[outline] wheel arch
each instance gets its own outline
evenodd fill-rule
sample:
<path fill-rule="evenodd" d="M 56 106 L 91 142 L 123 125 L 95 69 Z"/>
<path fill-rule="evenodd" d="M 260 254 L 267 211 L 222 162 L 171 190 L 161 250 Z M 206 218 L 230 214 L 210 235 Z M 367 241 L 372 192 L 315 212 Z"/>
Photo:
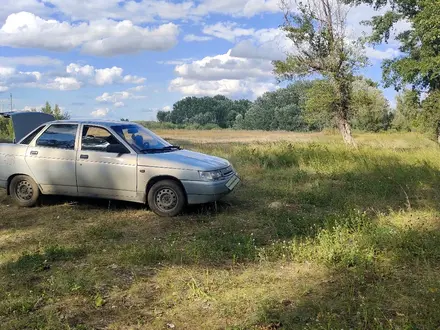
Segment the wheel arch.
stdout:
<path fill-rule="evenodd" d="M 161 176 L 156 176 L 151 178 L 148 182 L 146 188 L 146 196 L 148 196 L 149 192 L 154 185 L 158 182 L 162 181 L 169 180 L 176 182 L 182 189 L 185 195 L 186 199 L 188 199 L 188 195 L 184 186 L 180 180 L 173 176 L 167 175 L 159 175 Z"/>

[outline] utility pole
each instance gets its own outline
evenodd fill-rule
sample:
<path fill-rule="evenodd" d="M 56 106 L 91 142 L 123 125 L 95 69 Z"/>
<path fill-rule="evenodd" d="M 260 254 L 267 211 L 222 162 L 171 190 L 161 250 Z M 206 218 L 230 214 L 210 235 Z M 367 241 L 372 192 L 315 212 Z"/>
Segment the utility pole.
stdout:
<path fill-rule="evenodd" d="M 10 109 L 12 113 L 13 107 L 13 102 L 12 93 L 10 93 Z"/>

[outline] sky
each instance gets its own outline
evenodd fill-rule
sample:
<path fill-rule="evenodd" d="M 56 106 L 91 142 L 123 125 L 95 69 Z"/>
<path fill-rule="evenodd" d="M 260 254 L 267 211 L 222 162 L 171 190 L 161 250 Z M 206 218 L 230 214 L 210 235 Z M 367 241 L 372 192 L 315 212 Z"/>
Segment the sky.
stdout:
<path fill-rule="evenodd" d="M 174 103 L 187 96 L 212 96 L 220 94 L 236 99 L 247 98 L 253 100 L 268 91 L 272 91 L 280 87 L 272 73 L 272 60 L 283 60 L 291 47 L 289 41 L 279 27 L 283 19 L 278 0 L 62 0 L 1 0 L 0 15 L 0 110 L 9 110 L 11 93 L 14 110 L 40 109 L 46 101 L 57 104 L 74 118 L 94 118 L 142 120 L 154 120 L 158 110 L 171 110 Z M 398 44 L 392 39 L 387 45 L 367 46 L 364 50 L 371 64 L 359 73 L 380 82 L 381 78 L 381 61 L 398 55 Z M 370 28 L 359 23 L 378 14 L 370 7 L 364 5 L 349 9 L 347 21 L 351 39 L 370 33 Z M 395 91 L 387 88 L 384 92 L 391 105 L 395 105 Z M 405 28 L 403 24 L 397 27 L 396 33 Z"/>

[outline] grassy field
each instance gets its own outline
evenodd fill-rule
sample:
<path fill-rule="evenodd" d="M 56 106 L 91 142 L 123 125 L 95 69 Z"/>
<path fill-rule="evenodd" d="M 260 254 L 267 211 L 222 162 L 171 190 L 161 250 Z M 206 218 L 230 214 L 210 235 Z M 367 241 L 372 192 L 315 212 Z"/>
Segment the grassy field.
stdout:
<path fill-rule="evenodd" d="M 45 198 L 41 207 L 30 209 L 17 209 L 4 194 L 0 195 L 0 329 L 277 329 L 439 329 L 440 323 L 440 149 L 432 142 L 414 134 L 368 134 L 355 136 L 360 144 L 359 150 L 350 150 L 342 145 L 338 135 L 220 131 L 159 131 L 161 135 L 188 148 L 224 157 L 232 161 L 242 177 L 243 184 L 221 204 L 191 208 L 179 218 L 163 219 L 137 205 L 117 202 Z"/>

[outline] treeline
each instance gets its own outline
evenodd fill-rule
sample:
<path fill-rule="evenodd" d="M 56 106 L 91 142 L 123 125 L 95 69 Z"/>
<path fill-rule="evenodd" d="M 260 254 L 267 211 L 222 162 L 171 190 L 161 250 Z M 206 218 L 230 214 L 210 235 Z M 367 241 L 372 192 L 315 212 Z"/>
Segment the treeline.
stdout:
<path fill-rule="evenodd" d="M 181 128 L 204 129 L 227 128 L 257 130 L 280 130 L 305 132 L 310 131 L 320 131 L 327 128 L 334 128 L 336 124 L 332 115 L 336 100 L 332 86 L 327 80 L 315 80 L 313 81 L 300 81 L 275 91 L 266 93 L 253 102 L 246 100 L 233 101 L 224 96 L 219 95 L 214 97 L 188 97 L 175 103 L 171 112 L 161 111 L 156 115 L 163 128 Z M 353 127 L 358 130 L 375 132 L 387 130 L 393 127 L 394 113 L 377 84 L 370 80 L 359 76 L 353 83 L 352 89 L 351 116 L 350 121 Z M 399 125 L 394 127 L 400 129 Z"/>

